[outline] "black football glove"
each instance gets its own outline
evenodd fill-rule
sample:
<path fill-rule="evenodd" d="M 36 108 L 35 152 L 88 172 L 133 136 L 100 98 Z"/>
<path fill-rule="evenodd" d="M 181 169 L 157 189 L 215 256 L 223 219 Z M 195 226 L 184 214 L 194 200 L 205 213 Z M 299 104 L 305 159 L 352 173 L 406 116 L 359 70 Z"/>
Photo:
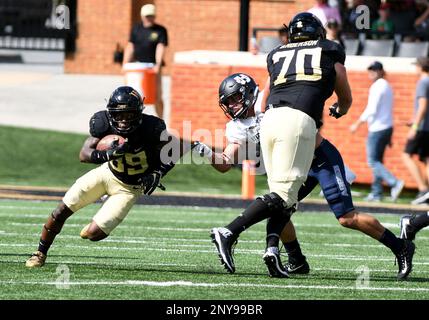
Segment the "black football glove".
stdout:
<path fill-rule="evenodd" d="M 140 183 L 143 189 L 143 194 L 147 195 L 151 195 L 156 189 L 158 186 L 161 190 L 165 190 L 165 187 L 160 183 L 161 179 L 175 166 L 175 164 L 171 162 L 166 164 L 161 164 L 161 166 L 157 169 L 148 174 L 146 174 L 140 179 Z"/>
<path fill-rule="evenodd" d="M 333 105 L 329 107 L 329 116 L 333 117 L 337 119 L 343 116 L 345 114 L 341 114 L 338 110 L 338 103 L 334 103 Z"/>
<path fill-rule="evenodd" d="M 126 154 L 130 149 L 130 147 L 127 141 L 121 144 L 119 144 L 118 140 L 116 140 L 112 142 L 112 148 L 106 151 L 107 157 L 109 161 L 112 160 L 120 158 Z"/>
<path fill-rule="evenodd" d="M 160 184 L 161 178 L 162 178 L 162 174 L 159 170 L 155 170 L 149 174 L 146 174 L 140 179 L 140 183 L 143 189 L 143 194 L 147 195 L 151 195 Z"/>

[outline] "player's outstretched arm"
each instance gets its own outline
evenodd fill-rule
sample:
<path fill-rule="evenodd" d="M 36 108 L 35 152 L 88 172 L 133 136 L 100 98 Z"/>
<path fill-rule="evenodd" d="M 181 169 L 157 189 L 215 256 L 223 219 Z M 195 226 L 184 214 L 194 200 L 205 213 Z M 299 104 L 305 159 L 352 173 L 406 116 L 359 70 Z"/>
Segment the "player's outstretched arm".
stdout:
<path fill-rule="evenodd" d="M 203 143 L 197 141 L 194 142 L 192 147 L 193 153 L 206 158 L 209 159 L 211 165 L 219 172 L 224 173 L 230 170 L 233 163 L 236 163 L 236 159 L 239 147 L 239 145 L 234 143 L 228 144 L 222 153 L 213 152 L 213 150 L 209 147 Z"/>
<path fill-rule="evenodd" d="M 352 95 L 350 86 L 347 78 L 347 74 L 346 69 L 343 64 L 337 62 L 335 65 L 336 77 L 335 88 L 335 92 L 338 98 L 338 105 L 337 110 L 341 115 L 345 115 L 348 111 L 352 103 Z"/>

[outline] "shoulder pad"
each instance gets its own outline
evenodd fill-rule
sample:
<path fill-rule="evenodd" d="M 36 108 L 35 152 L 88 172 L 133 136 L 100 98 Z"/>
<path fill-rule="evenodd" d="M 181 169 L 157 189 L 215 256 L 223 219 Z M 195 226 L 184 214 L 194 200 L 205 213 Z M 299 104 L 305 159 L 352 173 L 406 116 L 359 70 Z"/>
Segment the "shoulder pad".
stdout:
<path fill-rule="evenodd" d="M 339 62 L 343 64 L 344 64 L 346 55 L 345 56 L 345 51 L 344 49 L 339 43 L 325 39 L 320 41 L 320 45 L 322 48 L 323 52 L 324 52 L 329 55 L 333 58 L 335 62 Z"/>
<path fill-rule="evenodd" d="M 110 126 L 106 111 L 99 111 L 92 116 L 89 123 L 90 131 L 91 136 L 98 138 L 101 138 L 108 134 Z"/>
<path fill-rule="evenodd" d="M 166 129 L 166 126 L 165 121 L 155 116 L 144 114 L 143 115 L 143 123 L 145 127 L 149 129 L 153 134 L 157 135 L 161 134 L 162 131 Z"/>

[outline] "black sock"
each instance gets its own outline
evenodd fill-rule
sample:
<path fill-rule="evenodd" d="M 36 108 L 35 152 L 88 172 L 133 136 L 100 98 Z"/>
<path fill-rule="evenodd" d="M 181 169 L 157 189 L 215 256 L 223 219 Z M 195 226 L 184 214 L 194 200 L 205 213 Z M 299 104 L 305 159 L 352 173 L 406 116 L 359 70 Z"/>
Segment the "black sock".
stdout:
<path fill-rule="evenodd" d="M 272 216 L 268 219 L 266 228 L 267 236 L 266 243 L 267 247 L 279 247 L 279 241 L 280 235 L 283 230 L 285 226 L 290 220 L 290 214 L 288 210 L 283 210 L 277 212 Z"/>
<path fill-rule="evenodd" d="M 268 234 L 266 240 L 266 247 L 277 247 L 278 249 L 279 243 L 279 236 L 278 234 L 270 233 L 272 234 Z"/>
<path fill-rule="evenodd" d="M 381 237 L 379 241 L 386 246 L 391 249 L 391 250 L 395 255 L 400 252 L 403 246 L 404 240 L 401 239 L 395 236 L 390 230 L 386 229 L 385 230 Z"/>
<path fill-rule="evenodd" d="M 46 255 L 47 255 L 47 253 L 52 243 L 49 243 L 41 239 L 40 239 L 39 243 L 38 250 L 39 251 Z"/>
<path fill-rule="evenodd" d="M 258 198 L 250 204 L 248 208 L 236 218 L 232 222 L 225 227 L 230 230 L 233 234 L 238 236 L 241 232 L 253 225 L 269 217 L 271 213 L 266 204 L 261 200 L 263 199 Z"/>
<path fill-rule="evenodd" d="M 429 213 L 425 213 L 417 215 L 416 215 L 411 218 L 410 221 L 411 226 L 415 228 L 416 230 L 416 232 L 429 225 Z"/>
<path fill-rule="evenodd" d="M 304 257 L 301 250 L 300 245 L 297 239 L 294 240 L 286 243 L 285 241 L 283 244 L 284 246 L 289 258 L 291 258 L 295 260 L 300 260 L 304 259 Z"/>

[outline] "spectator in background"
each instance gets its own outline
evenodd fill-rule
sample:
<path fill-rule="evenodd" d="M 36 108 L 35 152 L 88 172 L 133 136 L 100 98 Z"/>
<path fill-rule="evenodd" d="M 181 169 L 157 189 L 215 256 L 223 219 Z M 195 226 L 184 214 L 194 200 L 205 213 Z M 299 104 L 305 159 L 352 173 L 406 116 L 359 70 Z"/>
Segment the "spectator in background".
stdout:
<path fill-rule="evenodd" d="M 402 0 L 400 1 L 390 1 L 390 18 L 394 25 L 395 29 L 395 33 L 403 35 L 403 41 L 409 42 L 415 40 L 414 31 L 414 25 L 416 17 L 416 10 L 414 0 Z"/>
<path fill-rule="evenodd" d="M 389 17 L 390 12 L 390 8 L 389 4 L 385 3 L 383 3 L 380 7 L 378 11 L 379 15 L 378 19 L 372 23 L 371 30 L 373 39 L 388 39 L 393 37 L 394 29 L 394 25 L 392 21 Z"/>
<path fill-rule="evenodd" d="M 155 23 L 156 9 L 153 4 L 147 4 L 141 7 L 141 16 L 142 22 L 134 26 L 132 29 L 129 41 L 125 50 L 123 64 L 133 61 L 153 64 L 153 69 L 157 76 L 157 94 L 155 107 L 158 117 L 163 118 L 163 109 L 164 109 L 162 97 L 162 87 L 161 83 L 162 67 L 164 63 L 165 48 L 168 46 L 168 37 L 166 28 L 160 25 Z"/>
<path fill-rule="evenodd" d="M 341 38 L 340 35 L 340 28 L 338 22 L 334 19 L 329 19 L 325 27 L 326 31 L 326 39 L 339 43 L 343 48 L 345 48 L 344 43 Z"/>
<path fill-rule="evenodd" d="M 429 36 L 429 1 L 427 0 L 416 0 L 416 4 L 417 14 L 418 16 L 414 23 L 415 29 L 419 38 L 421 38 L 424 40 L 428 40 Z"/>
<path fill-rule="evenodd" d="M 358 7 L 365 4 L 363 0 L 347 0 L 347 4 L 348 12 L 345 19 L 346 23 L 344 24 L 346 24 L 343 29 L 352 36 L 355 35 L 357 38 L 357 33 L 361 31 L 356 28 L 356 19 L 362 14 L 357 12 L 357 7 Z"/>
<path fill-rule="evenodd" d="M 368 201 L 381 201 L 383 193 L 383 189 L 382 182 L 385 181 L 389 186 L 392 200 L 396 201 L 404 186 L 404 181 L 398 179 L 390 173 L 383 164 L 383 158 L 386 147 L 390 144 L 393 131 L 393 109 L 393 92 L 389 83 L 384 79 L 385 73 L 383 66 L 379 61 L 374 61 L 368 68 L 369 77 L 373 82 L 369 90 L 368 103 L 366 108 L 358 120 L 349 128 L 353 134 L 364 122 L 368 122 L 367 155 L 367 161 L 372 170 L 374 179 L 371 188 L 371 192 L 366 199 Z"/>
<path fill-rule="evenodd" d="M 403 155 L 404 163 L 417 184 L 419 192 L 416 197 L 412 202 L 412 204 L 422 204 L 428 202 L 429 198 L 429 187 L 427 179 L 429 176 L 429 113 L 428 109 L 429 93 L 429 58 L 425 57 L 421 57 L 417 59 L 417 71 L 420 77 L 416 87 L 414 106 L 414 115 L 410 130 L 408 131 L 407 141 Z M 425 178 L 422 174 L 416 162 L 412 157 L 414 155 L 418 155 L 420 160 L 425 164 L 427 177 Z"/>
<path fill-rule="evenodd" d="M 325 26 L 329 19 L 334 19 L 339 23 L 337 24 L 341 25 L 341 19 L 340 14 L 338 8 L 334 7 L 330 7 L 328 4 L 328 0 L 316 0 L 316 4 L 311 8 L 307 11 L 309 12 L 316 16 L 321 22 L 323 26 Z"/>

